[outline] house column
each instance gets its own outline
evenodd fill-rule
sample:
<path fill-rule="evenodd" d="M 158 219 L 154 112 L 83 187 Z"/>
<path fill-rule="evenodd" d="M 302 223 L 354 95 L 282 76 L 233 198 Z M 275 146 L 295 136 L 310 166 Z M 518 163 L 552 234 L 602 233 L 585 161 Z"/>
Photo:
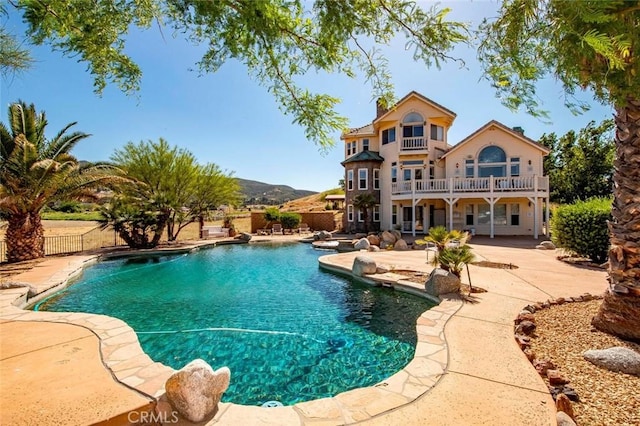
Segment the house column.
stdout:
<path fill-rule="evenodd" d="M 457 202 L 458 202 L 460 198 L 454 198 L 450 197 L 444 199 L 446 202 L 449 208 L 449 231 L 453 231 L 453 205 Z"/>
<path fill-rule="evenodd" d="M 548 196 L 546 197 L 545 198 L 545 221 L 546 225 L 545 230 L 545 235 L 548 239 L 550 236 L 550 211 L 549 213 L 550 208 L 549 204 L 550 200 Z"/>
<path fill-rule="evenodd" d="M 534 222 L 533 229 L 533 235 L 534 239 L 538 239 L 538 234 L 539 230 L 538 229 L 539 225 L 538 224 L 539 220 L 538 215 L 538 197 L 536 196 L 534 197 L 527 197 L 530 202 L 532 202 L 534 210 L 533 218 Z"/>
<path fill-rule="evenodd" d="M 499 198 L 495 198 L 491 197 L 492 198 L 485 198 L 487 197 L 483 198 L 490 206 L 490 238 L 494 238 L 494 207 L 495 203 L 499 200 Z"/>

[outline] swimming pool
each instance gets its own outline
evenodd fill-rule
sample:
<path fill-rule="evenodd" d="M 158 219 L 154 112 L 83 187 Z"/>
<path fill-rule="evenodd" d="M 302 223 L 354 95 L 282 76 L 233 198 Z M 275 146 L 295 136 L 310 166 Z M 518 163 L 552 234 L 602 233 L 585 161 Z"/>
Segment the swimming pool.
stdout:
<path fill-rule="evenodd" d="M 375 288 L 320 270 L 317 260 L 321 253 L 304 244 L 280 245 L 251 244 L 240 246 L 223 246 L 187 255 L 118 260 L 102 262 L 86 270 L 81 280 L 36 306 L 39 310 L 88 312 L 111 315 L 127 322 L 136 332 L 143 348 L 153 359 L 178 369 L 193 359 L 202 358 L 215 368 L 225 365 L 232 370 L 231 384 L 222 400 L 259 406 L 268 401 L 279 401 L 286 405 L 329 396 L 354 388 L 373 385 L 400 370 L 413 358 L 416 340 L 415 322 L 418 316 L 432 306 L 427 300 L 386 289 Z"/>

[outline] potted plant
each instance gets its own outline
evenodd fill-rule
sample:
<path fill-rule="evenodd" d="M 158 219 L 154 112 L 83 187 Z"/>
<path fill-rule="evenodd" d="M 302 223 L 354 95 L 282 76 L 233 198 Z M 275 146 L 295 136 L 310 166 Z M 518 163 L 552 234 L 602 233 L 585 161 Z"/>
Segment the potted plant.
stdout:
<path fill-rule="evenodd" d="M 229 237 L 233 237 L 236 235 L 236 231 L 235 226 L 233 223 L 233 216 L 229 215 L 225 215 L 224 219 L 223 220 L 223 227 L 229 229 Z"/>

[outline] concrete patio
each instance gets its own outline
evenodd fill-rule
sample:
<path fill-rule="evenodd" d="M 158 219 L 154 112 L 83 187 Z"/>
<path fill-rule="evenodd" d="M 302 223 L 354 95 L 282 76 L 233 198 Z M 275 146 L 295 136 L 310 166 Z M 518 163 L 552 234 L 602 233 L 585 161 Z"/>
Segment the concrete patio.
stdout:
<path fill-rule="evenodd" d="M 517 265 L 519 269 L 501 269 L 470 266 L 472 284 L 488 289 L 487 293 L 474 294 L 474 304 L 451 298 L 421 316 L 417 323 L 418 343 L 415 360 L 403 370 L 377 386 L 350 391 L 331 398 L 271 410 L 224 403 L 209 424 L 340 424 L 360 422 L 383 425 L 481 425 L 555 425 L 555 406 L 543 382 L 517 346 L 513 337 L 513 320 L 525 305 L 552 298 L 602 293 L 606 289 L 605 271 L 568 265 L 556 260 L 557 252 L 533 249 L 537 242 L 531 239 L 484 238 L 476 237 L 471 244 L 478 259 Z M 141 413 L 156 409 L 156 413 L 168 413 L 171 409 L 162 398 L 164 380 L 174 371 L 152 360 L 142 352 L 133 330 L 120 320 L 98 315 L 25 311 L 19 308 L 25 302 L 26 288 L 0 290 L 0 424 L 81 424 L 105 422 L 116 424 L 140 423 Z M 47 259 L 32 270 L 17 276 L 12 280 L 31 284 L 33 293 L 45 293 L 79 272 L 94 256 L 68 256 Z M 426 272 L 430 270 L 424 251 L 394 252 L 367 253 L 392 271 L 376 278 L 404 290 L 419 291 L 420 285 L 403 280 L 392 270 L 408 269 Z M 348 273 L 357 252 L 324 256 L 320 261 L 329 268 Z M 264 239 L 283 240 L 278 236 Z"/>

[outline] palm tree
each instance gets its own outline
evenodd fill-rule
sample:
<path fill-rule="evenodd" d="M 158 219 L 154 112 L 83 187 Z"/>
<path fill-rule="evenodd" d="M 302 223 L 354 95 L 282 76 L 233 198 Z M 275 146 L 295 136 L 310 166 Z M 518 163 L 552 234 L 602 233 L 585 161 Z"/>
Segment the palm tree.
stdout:
<path fill-rule="evenodd" d="M 365 233 L 368 233 L 369 227 L 369 216 L 368 212 L 370 208 L 371 208 L 377 204 L 376 199 L 374 195 L 370 193 L 361 193 L 354 197 L 353 202 L 354 207 L 359 210 L 362 211 L 365 230 Z"/>
<path fill-rule="evenodd" d="M 24 102 L 20 101 L 9 106 L 8 114 L 9 122 L 8 127 L 0 122 L 0 214 L 8 223 L 5 238 L 7 246 L 7 261 L 14 262 L 44 257 L 44 238 L 40 212 L 45 205 L 51 202 L 65 199 L 91 197 L 93 189 L 117 178 L 112 167 L 101 165 L 80 164 L 69 152 L 81 140 L 91 135 L 80 132 L 66 133 L 75 123 L 70 123 L 51 139 L 46 139 L 44 134 L 47 122 L 44 112 L 37 113 L 33 104 L 27 106 Z"/>

